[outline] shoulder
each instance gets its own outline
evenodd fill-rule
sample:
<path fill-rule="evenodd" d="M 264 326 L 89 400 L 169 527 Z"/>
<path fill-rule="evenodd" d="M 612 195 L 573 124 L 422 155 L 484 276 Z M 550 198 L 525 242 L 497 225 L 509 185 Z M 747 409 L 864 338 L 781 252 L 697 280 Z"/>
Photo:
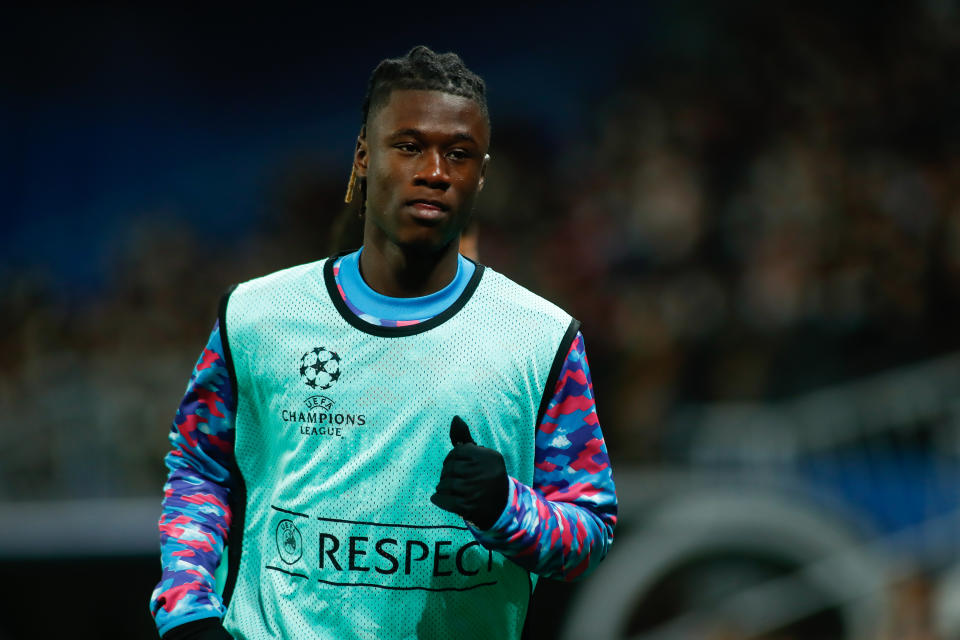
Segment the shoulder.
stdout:
<path fill-rule="evenodd" d="M 553 319 L 564 324 L 568 324 L 574 320 L 570 314 L 551 301 L 533 292 L 504 275 L 489 267 L 484 267 L 481 281 L 477 292 L 485 304 L 491 304 L 500 307 L 505 311 Z"/>
<path fill-rule="evenodd" d="M 264 293 L 274 290 L 281 289 L 307 281 L 323 281 L 323 267 L 328 258 L 286 268 L 268 274 L 251 279 L 241 283 L 234 288 L 234 292 L 251 293 Z"/>
<path fill-rule="evenodd" d="M 219 314 L 221 331 L 228 327 L 235 331 L 240 325 L 253 325 L 274 319 L 289 306 L 288 302 L 308 298 L 318 299 L 325 292 L 323 270 L 326 259 L 287 268 L 243 282 L 230 288 L 221 299 Z"/>

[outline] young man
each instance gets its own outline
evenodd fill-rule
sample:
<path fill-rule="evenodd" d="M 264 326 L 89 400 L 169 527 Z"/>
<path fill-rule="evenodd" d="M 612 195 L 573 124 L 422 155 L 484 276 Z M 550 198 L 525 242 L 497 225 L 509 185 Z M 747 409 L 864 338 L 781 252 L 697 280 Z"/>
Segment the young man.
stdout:
<path fill-rule="evenodd" d="M 240 285 L 223 299 L 219 319 L 197 364 L 171 431 L 170 469 L 160 522 L 163 576 L 151 599 L 151 609 L 163 638 L 518 638 L 537 575 L 572 581 L 589 573 L 606 554 L 616 520 L 616 496 L 598 419 L 579 324 L 559 308 L 458 253 L 458 241 L 485 178 L 490 129 L 482 80 L 465 68 L 458 56 L 416 47 L 403 58 L 382 61 L 370 78 L 348 197 L 358 188 L 365 222 L 362 250 L 285 270 Z M 228 578 L 220 596 L 213 575 L 228 541 Z"/>

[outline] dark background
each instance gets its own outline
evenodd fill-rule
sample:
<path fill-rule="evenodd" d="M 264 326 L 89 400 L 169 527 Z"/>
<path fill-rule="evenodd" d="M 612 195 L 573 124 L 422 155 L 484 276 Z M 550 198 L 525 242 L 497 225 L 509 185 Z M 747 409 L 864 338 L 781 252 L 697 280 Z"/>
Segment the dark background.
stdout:
<path fill-rule="evenodd" d="M 489 179 L 477 209 L 481 261 L 558 303 L 583 321 L 601 421 L 615 469 L 687 467 L 688 432 L 671 426 L 684 408 L 725 403 L 779 403 L 809 392 L 952 354 L 960 343 L 960 12 L 956 3 L 637 3 L 629 6 L 412 5 L 401 9 L 365 4 L 325 8 L 272 4 L 245 11 L 234 6 L 178 7 L 108 5 L 11 7 L 0 25 L 0 497 L 12 509 L 118 499 L 160 500 L 167 427 L 214 317 L 218 297 L 228 284 L 326 255 L 349 236 L 350 212 L 342 202 L 368 73 L 383 58 L 401 55 L 415 43 L 456 52 L 487 81 L 493 130 Z M 127 550 L 95 551 L 79 543 L 72 551 L 52 550 L 45 542 L 1 550 L 5 590 L 0 638 L 55 637 L 68 629 L 109 627 L 104 637 L 150 637 L 146 603 L 160 568 L 149 535 L 119 544 Z M 867 510 L 880 530 L 921 522 L 927 513 L 914 507 L 929 495 L 925 471 L 939 450 L 925 435 L 889 446 L 919 454 L 919 477 L 892 470 L 903 507 Z M 568 590 L 540 587 L 533 612 L 540 638 L 556 635 Z M 852 495 L 855 503 L 891 504 L 874 486 Z M 31 538 L 29 525 L 8 525 L 10 539 Z M 859 445 L 872 461 L 888 445 Z M 108 537 L 124 518 L 102 523 Z M 53 546 L 70 539 L 69 520 Z"/>

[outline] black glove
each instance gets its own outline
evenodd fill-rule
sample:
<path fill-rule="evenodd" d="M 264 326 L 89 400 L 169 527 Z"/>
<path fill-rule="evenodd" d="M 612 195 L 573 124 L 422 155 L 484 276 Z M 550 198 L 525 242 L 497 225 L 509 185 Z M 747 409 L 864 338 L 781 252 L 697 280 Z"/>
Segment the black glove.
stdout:
<path fill-rule="evenodd" d="M 459 515 L 476 525 L 480 529 L 489 529 L 497 520 L 506 506 L 509 493 L 508 477 L 503 457 L 498 451 L 477 445 L 471 437 L 468 426 L 458 415 L 451 421 L 450 434 L 453 449 L 444 460 L 439 481 L 431 501 L 440 508 Z"/>
<path fill-rule="evenodd" d="M 172 629 L 162 636 L 162 640 L 231 640 L 232 638 L 223 627 L 220 619 L 216 618 L 205 618 L 186 623 Z"/>

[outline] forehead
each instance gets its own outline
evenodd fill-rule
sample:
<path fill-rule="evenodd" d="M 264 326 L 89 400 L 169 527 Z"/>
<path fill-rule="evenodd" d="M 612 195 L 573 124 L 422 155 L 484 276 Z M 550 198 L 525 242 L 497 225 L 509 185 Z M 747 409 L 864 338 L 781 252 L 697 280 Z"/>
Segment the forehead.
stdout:
<path fill-rule="evenodd" d="M 453 135 L 464 133 L 472 137 L 485 148 L 489 141 L 489 126 L 478 104 L 472 99 L 439 91 L 423 90 L 394 90 L 390 95 L 387 103 L 377 110 L 368 123 L 368 128 L 374 130 L 376 135 L 389 135 L 395 132 L 411 129 L 427 133 Z"/>

